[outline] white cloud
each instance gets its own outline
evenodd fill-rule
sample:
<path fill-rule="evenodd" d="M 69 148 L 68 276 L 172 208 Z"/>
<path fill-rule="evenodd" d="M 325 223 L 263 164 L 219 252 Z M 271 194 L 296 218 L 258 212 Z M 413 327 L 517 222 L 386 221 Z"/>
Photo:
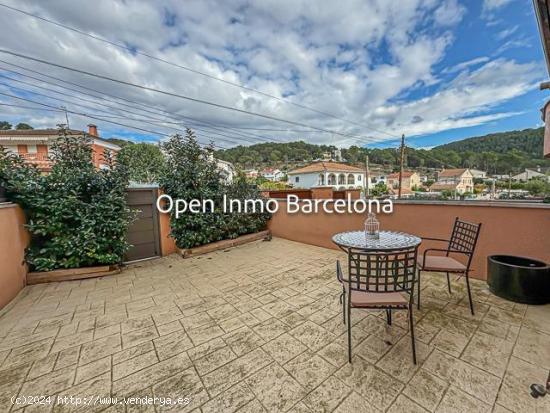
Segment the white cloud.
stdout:
<path fill-rule="evenodd" d="M 512 2 L 514 0 L 484 0 L 483 5 L 483 10 L 487 12 L 489 12 L 494 11 L 503 7 Z"/>
<path fill-rule="evenodd" d="M 517 25 L 510 27 L 501 31 L 496 34 L 496 38 L 499 40 L 502 40 L 508 37 L 513 34 L 518 30 L 519 26 Z"/>
<path fill-rule="evenodd" d="M 125 2 L 60 0 L 53 2 L 11 1 L 10 4 L 116 42 L 120 42 L 175 63 L 193 68 L 225 80 L 261 90 L 276 96 L 287 96 L 291 101 L 396 134 L 426 133 L 463 124 L 482 123 L 497 115 L 482 112 L 526 91 L 534 70 L 532 66 L 503 60 L 492 63 L 488 57 L 480 57 L 444 70 L 446 75 L 459 75 L 446 85 L 434 68 L 441 63 L 455 36 L 454 30 L 467 11 L 457 0 L 411 0 L 404 2 L 372 0 L 352 0 L 337 2 L 320 2 L 313 0 L 220 1 L 208 0 L 165 0 L 154 2 L 135 0 Z M 362 136 L 373 134 L 382 140 L 387 136 L 216 81 L 148 59 L 4 9 L 0 16 L 0 35 L 4 48 L 141 84 L 227 105 Z M 218 109 L 179 99 L 142 91 L 38 64 L 0 55 L 0 59 L 6 60 L 147 105 L 204 121 L 243 127 L 291 129 L 295 127 Z M 274 133 L 261 135 L 266 139 L 304 139 L 317 142 L 337 142 L 347 139 L 325 134 Z M 33 118 L 33 111 L 15 110 L 6 115 L 11 119 L 17 117 L 40 126 L 51 116 L 51 127 L 64 116 L 40 115 Z M 58 106 L 62 104 L 76 111 L 106 110 L 111 115 L 124 115 L 123 112 L 88 103 L 93 109 L 85 109 L 60 97 L 41 101 Z M 403 96 L 427 86 L 433 87 L 427 97 L 411 101 Z M 124 120 L 140 127 L 173 133 L 172 129 Z M 101 130 L 115 132 L 121 128 L 96 120 Z M 85 127 L 86 119 L 73 116 L 74 127 Z M 224 131 L 238 140 L 237 132 Z M 199 131 L 199 136 L 215 136 Z M 484 65 L 473 72 L 466 71 Z"/>
<path fill-rule="evenodd" d="M 487 62 L 491 59 L 490 58 L 486 56 L 482 56 L 477 58 L 476 58 L 456 64 L 456 65 L 445 68 L 445 69 L 441 72 L 445 74 L 448 73 L 454 73 L 462 71 L 470 67 L 479 65 Z"/>

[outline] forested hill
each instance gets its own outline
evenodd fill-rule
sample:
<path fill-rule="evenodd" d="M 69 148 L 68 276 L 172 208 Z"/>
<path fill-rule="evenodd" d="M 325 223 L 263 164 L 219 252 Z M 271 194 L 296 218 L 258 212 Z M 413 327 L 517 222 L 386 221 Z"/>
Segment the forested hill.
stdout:
<path fill-rule="evenodd" d="M 438 146 L 434 149 L 451 150 L 458 152 L 463 152 L 470 151 L 478 153 L 483 152 L 505 153 L 514 150 L 522 152 L 534 158 L 542 158 L 544 127 L 534 129 L 527 129 L 519 131 L 513 131 L 491 134 L 483 136 L 470 138 Z"/>

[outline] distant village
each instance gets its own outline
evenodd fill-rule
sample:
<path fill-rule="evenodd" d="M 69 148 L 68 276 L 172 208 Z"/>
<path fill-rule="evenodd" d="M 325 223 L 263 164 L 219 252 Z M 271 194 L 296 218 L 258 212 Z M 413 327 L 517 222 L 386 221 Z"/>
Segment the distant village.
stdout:
<path fill-rule="evenodd" d="M 363 196 L 375 196 L 411 199 L 472 199 L 489 200 L 537 198 L 537 191 L 530 190 L 528 183 L 550 183 L 550 175 L 539 167 L 535 169 L 526 169 L 522 172 L 514 175 L 502 174 L 489 174 L 485 171 L 468 168 L 441 169 L 437 170 L 424 168 L 402 170 L 402 173 L 386 171 L 379 165 L 366 166 L 351 165 L 342 158 L 340 149 L 330 153 L 325 153 L 322 159 L 318 159 L 302 167 L 286 171 L 272 167 L 261 169 L 250 169 L 244 171 L 251 180 L 265 181 L 264 187 L 268 189 L 308 189 L 322 187 L 329 187 L 337 191 L 350 190 L 360 190 Z"/>
<path fill-rule="evenodd" d="M 335 191 L 356 191 L 360 197 L 380 197 L 414 199 L 473 199 L 482 200 L 533 199 L 542 198 L 550 182 L 549 172 L 541 168 L 527 169 L 515 175 L 503 175 L 489 174 L 485 171 L 467 168 L 443 169 L 436 170 L 431 168 L 403 169 L 401 173 L 385 169 L 380 165 L 362 165 L 352 164 L 343 159 L 340 149 L 324 153 L 321 159 L 316 159 L 302 166 L 293 168 L 278 167 L 267 167 L 263 169 L 247 169 L 242 171 L 250 181 L 259 185 L 262 190 L 309 190 L 315 188 L 330 188 Z M 49 147 L 58 136 L 57 129 L 26 129 L 22 130 L 0 130 L 0 145 L 12 152 L 18 154 L 26 161 L 33 164 L 46 173 L 51 169 L 51 162 L 49 158 Z M 91 123 L 87 131 L 69 130 L 70 134 L 91 137 L 93 150 L 93 161 L 97 168 L 105 168 L 101 154 L 106 150 L 116 153 L 122 148 L 106 139 L 100 137 L 96 126 Z M 239 171 L 232 163 L 216 158 L 216 163 L 223 180 L 230 183 Z M 537 190 L 542 185 L 543 190 Z"/>

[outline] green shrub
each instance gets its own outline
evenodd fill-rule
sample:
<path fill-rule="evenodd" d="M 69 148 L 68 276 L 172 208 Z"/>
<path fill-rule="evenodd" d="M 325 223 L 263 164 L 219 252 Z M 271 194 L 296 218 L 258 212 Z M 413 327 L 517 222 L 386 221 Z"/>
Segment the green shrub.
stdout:
<path fill-rule="evenodd" d="M 179 248 L 190 248 L 225 239 L 235 238 L 241 235 L 265 229 L 269 214 L 224 213 L 222 209 L 224 193 L 228 198 L 239 199 L 256 199 L 261 197 L 255 186 L 249 185 L 243 175 L 239 175 L 231 185 L 224 184 L 210 151 L 200 147 L 192 131 L 188 129 L 185 138 L 180 135 L 175 135 L 161 145 L 166 157 L 166 168 L 160 179 L 160 185 L 166 194 L 171 196 L 173 200 L 181 199 L 188 202 L 195 199 L 201 201 L 212 200 L 215 206 L 215 210 L 202 213 L 193 213 L 189 212 L 181 214 L 176 219 L 174 207 L 171 213 L 171 234 Z"/>
<path fill-rule="evenodd" d="M 51 146 L 53 166 L 50 174 L 42 175 L 34 166 L 23 163 L 18 156 L 2 151 L 0 158 L 0 179 L 6 188 L 9 199 L 19 204 L 24 211 L 27 218 L 27 227 L 32 240 L 26 251 L 26 260 L 32 270 L 45 271 L 61 268 L 71 268 L 120 263 L 129 246 L 126 241 L 126 232 L 133 215 L 126 204 L 125 197 L 128 180 L 125 168 L 118 166 L 107 152 L 105 161 L 111 168 L 97 171 L 92 162 L 92 147 L 88 138 L 68 136 L 65 129 L 61 128 L 59 139 Z"/>

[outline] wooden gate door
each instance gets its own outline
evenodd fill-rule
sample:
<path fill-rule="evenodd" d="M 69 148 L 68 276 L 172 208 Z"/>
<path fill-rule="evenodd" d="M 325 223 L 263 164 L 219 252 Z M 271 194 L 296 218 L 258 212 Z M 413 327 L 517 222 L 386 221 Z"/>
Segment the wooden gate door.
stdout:
<path fill-rule="evenodd" d="M 138 187 L 136 188 L 129 188 L 127 192 L 127 204 L 133 211 L 138 211 L 136 219 L 130 226 L 127 233 L 127 241 L 132 245 L 126 254 L 125 258 L 126 262 L 161 256 L 159 233 L 159 214 L 156 208 L 156 201 L 158 190 L 156 187 L 148 187 L 144 188 Z"/>

